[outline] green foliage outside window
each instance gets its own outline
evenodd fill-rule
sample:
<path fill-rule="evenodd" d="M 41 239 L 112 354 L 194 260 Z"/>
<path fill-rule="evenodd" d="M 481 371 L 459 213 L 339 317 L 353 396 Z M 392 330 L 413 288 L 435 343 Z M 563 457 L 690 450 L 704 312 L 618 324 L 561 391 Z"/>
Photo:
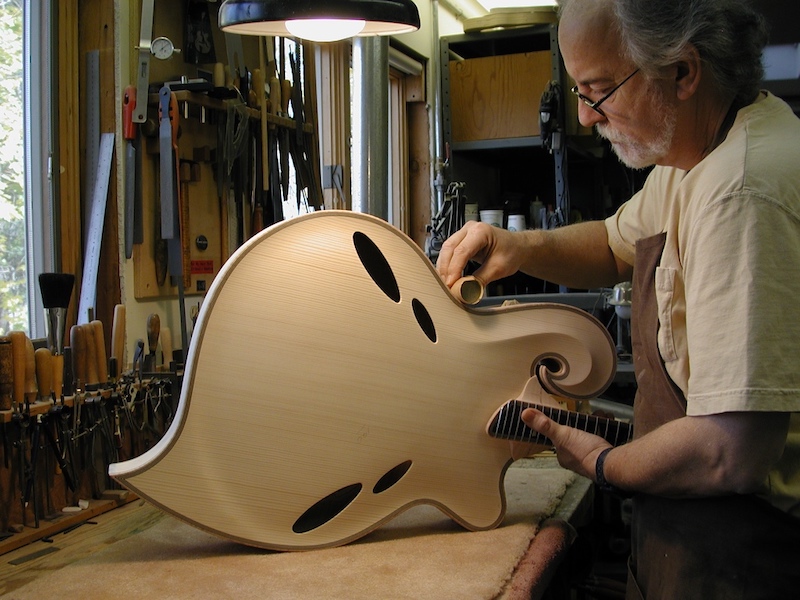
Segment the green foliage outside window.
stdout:
<path fill-rule="evenodd" d="M 14 329 L 28 329 L 28 313 L 26 287 L 26 267 L 24 173 L 24 144 L 23 41 L 23 15 L 22 0 L 0 0 L 0 335 Z"/>

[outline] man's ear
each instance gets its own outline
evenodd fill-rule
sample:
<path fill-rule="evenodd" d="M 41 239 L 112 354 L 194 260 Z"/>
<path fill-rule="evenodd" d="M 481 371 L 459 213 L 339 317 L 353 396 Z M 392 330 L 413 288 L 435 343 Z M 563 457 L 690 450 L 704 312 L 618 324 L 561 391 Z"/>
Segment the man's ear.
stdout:
<path fill-rule="evenodd" d="M 702 75 L 702 62 L 696 48 L 689 46 L 686 58 L 675 64 L 676 71 L 675 80 L 677 97 L 681 100 L 686 100 L 694 94 L 699 86 Z"/>

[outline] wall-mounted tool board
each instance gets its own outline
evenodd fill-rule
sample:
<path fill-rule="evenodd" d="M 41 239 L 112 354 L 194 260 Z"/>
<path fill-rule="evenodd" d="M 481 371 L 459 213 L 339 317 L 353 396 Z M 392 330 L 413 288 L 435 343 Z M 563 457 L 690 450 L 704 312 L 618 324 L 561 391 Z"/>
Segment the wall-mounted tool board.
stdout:
<path fill-rule="evenodd" d="M 188 208 L 188 245 L 191 268 L 191 285 L 186 287 L 186 294 L 204 293 L 229 254 L 229 249 L 223 246 L 224 234 L 223 229 L 226 225 L 226 198 L 218 195 L 214 163 L 210 159 L 217 146 L 215 117 L 203 124 L 195 115 L 198 107 L 189 102 L 190 117 L 181 119 L 178 149 L 185 172 L 189 171 L 189 181 L 181 181 L 180 192 Z M 143 230 L 143 243 L 135 246 L 133 254 L 136 298 L 146 298 L 176 294 L 176 288 L 167 276 L 159 286 L 159 270 L 164 268 L 161 262 L 167 258 L 160 254 L 160 211 L 159 186 L 161 173 L 159 168 L 160 152 L 157 138 L 144 138 L 142 145 L 141 173 Z M 188 92 L 177 92 L 181 109 L 193 94 Z M 156 111 L 151 105 L 150 111 Z"/>
<path fill-rule="evenodd" d="M 245 91 L 241 96 L 251 104 L 233 114 L 231 103 L 242 103 L 235 99 L 225 98 L 224 92 L 233 88 L 236 81 L 227 65 L 230 56 L 225 44 L 230 38 L 221 33 L 217 26 L 218 3 L 201 0 L 157 0 L 153 5 L 153 24 L 150 36 L 153 52 L 149 62 L 149 93 L 146 119 L 139 126 L 137 178 L 141 188 L 141 226 L 143 242 L 134 246 L 134 294 L 137 299 L 177 296 L 178 290 L 175 279 L 164 273 L 166 260 L 164 244 L 161 238 L 161 169 L 160 164 L 158 91 L 164 82 L 198 82 L 203 72 L 212 76 L 212 84 L 217 85 L 224 78 L 224 88 L 218 87 L 210 92 L 189 90 L 173 85 L 179 105 L 178 155 L 182 166 L 178 191 L 184 204 L 185 227 L 183 243 L 184 269 L 191 272 L 184 280 L 185 294 L 204 294 L 222 265 L 241 242 L 251 234 L 249 199 L 257 197 L 257 186 L 252 180 L 234 193 L 234 182 L 240 183 L 242 173 L 256 173 L 255 146 L 267 147 L 255 133 L 263 113 L 253 103 L 254 94 Z M 231 172 L 221 167 L 224 153 L 230 154 L 230 149 L 221 142 L 226 136 L 225 123 L 244 122 L 253 137 L 248 139 L 252 152 L 244 170 Z M 250 74 L 263 69 L 266 63 L 275 74 L 275 57 L 270 55 L 271 44 L 263 38 L 236 35 L 235 46 L 241 45 L 239 57 Z M 204 47 L 213 47 L 213 55 L 190 50 L 187 46 L 196 34 L 188 35 L 186 23 L 197 23 L 197 14 L 207 12 Z M 270 137 L 280 130 L 291 132 L 295 130 L 295 122 L 286 115 L 269 114 Z M 131 18 L 131 40 L 140 40 L 141 19 Z M 132 73 L 136 74 L 140 55 L 135 47 L 131 53 Z M 306 134 L 315 131 L 307 121 L 302 129 Z M 264 46 L 267 54 L 265 62 L 259 51 Z M 291 73 L 281 72 L 282 77 L 291 80 Z M 192 54 L 202 58 L 186 62 Z"/>

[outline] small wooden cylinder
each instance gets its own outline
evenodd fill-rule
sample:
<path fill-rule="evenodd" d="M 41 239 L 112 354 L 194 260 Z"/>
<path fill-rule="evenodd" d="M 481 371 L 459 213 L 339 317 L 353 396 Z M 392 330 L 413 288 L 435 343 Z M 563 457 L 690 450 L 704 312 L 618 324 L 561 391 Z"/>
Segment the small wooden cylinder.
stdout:
<path fill-rule="evenodd" d="M 460 279 L 451 287 L 451 291 L 458 300 L 464 304 L 473 305 L 478 303 L 483 297 L 485 291 L 485 287 L 482 281 L 473 276 L 467 276 Z"/>

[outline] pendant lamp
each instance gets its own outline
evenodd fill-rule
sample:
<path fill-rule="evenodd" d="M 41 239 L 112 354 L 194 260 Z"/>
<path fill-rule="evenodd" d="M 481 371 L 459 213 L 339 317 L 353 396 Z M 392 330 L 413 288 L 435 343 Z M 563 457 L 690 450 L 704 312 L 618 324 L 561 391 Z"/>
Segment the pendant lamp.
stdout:
<path fill-rule="evenodd" d="M 394 35 L 414 31 L 420 28 L 419 12 L 413 0 L 225 0 L 219 10 L 219 27 L 227 33 L 268 36 L 292 36 L 315 41 L 333 41 L 355 36 Z"/>

